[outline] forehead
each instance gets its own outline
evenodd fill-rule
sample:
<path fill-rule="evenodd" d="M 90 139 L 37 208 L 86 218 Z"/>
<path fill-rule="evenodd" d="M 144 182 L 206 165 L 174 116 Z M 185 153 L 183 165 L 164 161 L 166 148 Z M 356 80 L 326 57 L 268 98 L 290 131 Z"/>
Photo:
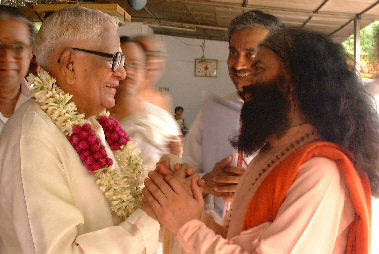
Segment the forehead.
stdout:
<path fill-rule="evenodd" d="M 145 59 L 145 54 L 143 50 L 140 46 L 133 42 L 129 42 L 125 43 L 122 43 L 121 46 L 122 52 L 124 53 L 126 61 L 127 60 L 133 60 L 144 61 Z"/>
<path fill-rule="evenodd" d="M 4 43 L 10 43 L 21 42 L 27 44 L 31 43 L 30 42 L 30 34 L 28 26 L 24 23 L 21 22 L 13 19 L 7 19 L 5 20 L 0 20 L 0 40 Z"/>
<path fill-rule="evenodd" d="M 257 27 L 255 28 L 248 28 L 236 30 L 232 33 L 229 45 L 239 50 L 249 50 L 256 49 L 261 42 L 266 38 L 269 33 L 269 30 L 263 27 Z"/>
<path fill-rule="evenodd" d="M 98 44 L 102 48 L 105 50 L 110 51 L 109 53 L 114 53 L 120 49 L 120 44 L 119 37 L 117 31 L 117 27 L 113 24 L 110 22 L 105 22 L 102 26 L 101 36 L 101 40 L 100 40 L 96 42 L 95 40 L 90 40 Z"/>
<path fill-rule="evenodd" d="M 282 60 L 275 52 L 270 49 L 266 47 L 262 46 L 263 47 L 260 47 L 256 55 L 255 60 L 257 63 L 261 63 L 271 67 L 278 67 L 276 68 L 283 67 L 283 65 L 284 65 Z"/>

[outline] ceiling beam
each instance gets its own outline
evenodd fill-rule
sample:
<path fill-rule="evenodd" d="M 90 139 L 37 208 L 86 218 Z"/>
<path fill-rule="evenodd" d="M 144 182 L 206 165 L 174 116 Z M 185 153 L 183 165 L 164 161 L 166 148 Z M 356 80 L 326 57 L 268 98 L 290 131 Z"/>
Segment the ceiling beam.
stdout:
<path fill-rule="evenodd" d="M 331 36 L 335 34 L 341 30 L 353 21 L 354 21 L 356 17 L 360 17 L 358 18 L 361 19 L 363 14 L 375 7 L 375 6 L 379 4 L 379 0 L 377 1 L 365 9 L 361 12 L 355 15 L 354 16 L 353 18 L 348 21 L 344 24 L 342 25 L 337 29 L 328 35 Z"/>
<path fill-rule="evenodd" d="M 214 6 L 214 7 L 240 9 L 247 10 L 257 9 L 275 12 L 282 13 L 280 12 L 287 13 L 300 14 L 311 15 L 315 17 L 335 17 L 333 18 L 339 17 L 343 18 L 354 19 L 355 15 L 351 13 L 333 12 L 323 12 L 313 13 L 313 11 L 301 9 L 293 9 L 278 7 L 274 7 L 255 5 L 249 5 L 244 7 L 239 4 L 221 2 L 213 1 L 204 1 L 182 0 L 165 0 L 161 2 L 184 2 L 188 4 Z M 364 15 L 361 19 L 370 19 L 379 18 L 379 15 Z"/>
<path fill-rule="evenodd" d="M 319 12 L 319 11 L 329 0 L 324 0 L 323 3 L 320 4 L 317 9 L 312 12 L 315 14 Z M 313 16 L 311 16 L 313 15 L 309 16 L 307 20 L 303 23 L 301 27 L 303 27 L 311 20 Z"/>
<path fill-rule="evenodd" d="M 166 20 L 160 19 L 160 24 L 168 26 L 174 26 L 187 28 L 191 28 L 195 27 L 199 28 L 215 30 L 226 31 L 229 29 L 226 27 L 222 27 L 206 25 L 196 24 L 191 23 L 177 22 Z M 155 22 L 154 19 L 148 18 L 133 18 L 133 21 L 147 23 L 145 24 L 150 24 Z"/>

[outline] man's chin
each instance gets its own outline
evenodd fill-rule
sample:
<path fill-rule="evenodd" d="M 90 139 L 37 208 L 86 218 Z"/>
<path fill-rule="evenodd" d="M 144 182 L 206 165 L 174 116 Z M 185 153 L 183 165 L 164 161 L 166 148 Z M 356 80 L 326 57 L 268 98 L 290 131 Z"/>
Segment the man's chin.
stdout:
<path fill-rule="evenodd" d="M 102 103 L 102 107 L 105 109 L 109 109 L 115 106 L 115 100 L 114 98 L 112 99 L 106 99 L 108 100 Z"/>

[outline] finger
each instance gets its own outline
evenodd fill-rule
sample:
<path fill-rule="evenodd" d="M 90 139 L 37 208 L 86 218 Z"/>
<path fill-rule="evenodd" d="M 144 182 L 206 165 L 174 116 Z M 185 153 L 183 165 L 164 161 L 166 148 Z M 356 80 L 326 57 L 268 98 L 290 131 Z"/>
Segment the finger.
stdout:
<path fill-rule="evenodd" d="M 224 194 L 220 194 L 219 196 L 216 196 L 220 198 L 223 200 L 228 202 L 232 202 L 234 197 L 234 194 L 236 193 L 222 193 Z"/>
<path fill-rule="evenodd" d="M 175 194 L 175 193 L 169 184 L 163 179 L 161 175 L 154 171 L 150 171 L 148 174 L 149 177 L 154 183 L 161 192 L 168 198 Z M 172 175 L 169 175 L 165 177 L 172 177 Z"/>
<path fill-rule="evenodd" d="M 192 182 L 191 187 L 192 185 L 192 190 L 193 196 L 196 201 L 203 206 L 204 204 L 204 202 L 202 192 L 197 183 L 197 182 L 199 179 L 199 177 L 197 176 L 192 178 Z"/>
<path fill-rule="evenodd" d="M 196 172 L 194 168 L 190 167 L 189 166 L 186 170 L 186 175 L 187 177 L 190 176 L 194 175 Z"/>
<path fill-rule="evenodd" d="M 233 193 L 235 192 L 237 188 L 237 184 L 233 184 L 231 185 L 226 185 L 222 186 L 218 185 L 213 188 L 214 191 L 220 193 L 229 193 L 227 192 Z"/>
<path fill-rule="evenodd" d="M 165 163 L 159 162 L 156 165 L 156 171 L 160 174 L 164 176 L 172 174 L 172 171 L 168 168 L 170 167 L 166 167 Z"/>
<path fill-rule="evenodd" d="M 146 190 L 148 190 L 156 201 L 158 201 L 161 206 L 166 205 L 168 201 L 167 198 L 167 196 L 160 190 L 158 186 L 156 186 L 154 182 L 150 179 L 145 179 L 145 182 L 144 180 Z"/>
<path fill-rule="evenodd" d="M 145 196 L 147 200 L 154 213 L 157 217 L 162 213 L 163 209 L 161 205 L 160 204 L 147 189 L 144 189 L 143 192 L 144 198 Z"/>
<path fill-rule="evenodd" d="M 241 178 L 241 176 L 227 176 L 223 175 L 225 176 L 215 176 L 213 179 L 213 181 L 217 184 L 238 184 Z"/>
<path fill-rule="evenodd" d="M 200 178 L 197 180 L 197 185 L 198 183 L 199 187 L 203 187 L 206 183 L 205 180 L 204 180 Z"/>
<path fill-rule="evenodd" d="M 237 167 L 226 167 L 224 170 L 225 173 L 237 175 L 243 175 L 246 171 L 246 169 Z"/>
<path fill-rule="evenodd" d="M 186 168 L 185 168 L 184 164 L 175 164 L 174 168 L 175 170 L 173 175 L 178 178 L 183 179 L 185 178 L 186 172 L 185 173 Z"/>
<path fill-rule="evenodd" d="M 187 192 L 185 190 L 184 186 L 180 185 L 182 184 L 174 177 L 172 176 L 169 176 L 165 177 L 165 179 L 169 184 L 176 194 L 181 195 L 187 194 Z"/>
<path fill-rule="evenodd" d="M 159 162 L 163 163 L 164 166 L 168 168 L 170 167 L 170 158 L 168 154 L 163 155 L 160 159 Z"/>
<path fill-rule="evenodd" d="M 144 188 L 142 192 L 143 192 L 143 196 L 145 201 L 146 201 L 146 203 L 152 207 L 152 204 L 155 203 L 155 205 L 161 206 L 160 204 L 151 193 L 147 188 Z"/>
<path fill-rule="evenodd" d="M 223 169 L 229 165 L 230 163 L 231 165 L 232 160 L 232 156 L 229 156 L 224 159 L 216 163 L 215 166 L 218 169 Z"/>

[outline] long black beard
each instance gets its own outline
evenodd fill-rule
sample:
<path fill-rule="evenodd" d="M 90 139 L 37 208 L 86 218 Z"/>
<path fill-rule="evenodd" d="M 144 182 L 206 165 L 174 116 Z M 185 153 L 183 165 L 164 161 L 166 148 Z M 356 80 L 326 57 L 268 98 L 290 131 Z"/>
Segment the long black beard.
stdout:
<path fill-rule="evenodd" d="M 241 111 L 240 119 L 241 123 L 241 130 L 239 136 L 234 138 L 231 142 L 234 147 L 248 155 L 250 155 L 267 145 L 267 140 L 270 135 L 275 134 L 279 137 L 285 133 L 289 126 L 288 112 L 289 110 L 289 98 L 284 92 L 279 89 L 286 81 L 283 76 L 279 76 L 276 80 L 244 87 L 243 96 L 246 99 Z"/>

